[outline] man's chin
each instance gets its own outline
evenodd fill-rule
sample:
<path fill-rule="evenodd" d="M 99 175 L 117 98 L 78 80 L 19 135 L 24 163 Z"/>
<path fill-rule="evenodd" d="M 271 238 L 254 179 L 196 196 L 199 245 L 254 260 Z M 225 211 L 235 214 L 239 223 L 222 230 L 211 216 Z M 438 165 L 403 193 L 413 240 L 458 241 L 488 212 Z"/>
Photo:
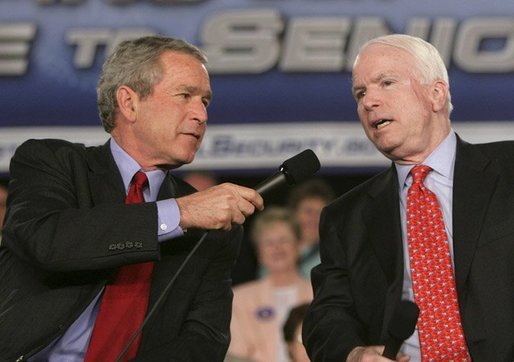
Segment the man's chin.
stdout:
<path fill-rule="evenodd" d="M 397 158 L 395 154 L 395 151 L 397 151 L 397 147 L 395 147 L 389 144 L 376 144 L 376 147 L 380 153 L 381 153 L 387 158 L 394 161 Z"/>
<path fill-rule="evenodd" d="M 163 169 L 175 169 L 185 165 L 190 164 L 194 159 L 194 155 L 192 158 L 176 159 L 172 160 L 167 163 L 163 163 L 157 166 L 160 168 Z"/>

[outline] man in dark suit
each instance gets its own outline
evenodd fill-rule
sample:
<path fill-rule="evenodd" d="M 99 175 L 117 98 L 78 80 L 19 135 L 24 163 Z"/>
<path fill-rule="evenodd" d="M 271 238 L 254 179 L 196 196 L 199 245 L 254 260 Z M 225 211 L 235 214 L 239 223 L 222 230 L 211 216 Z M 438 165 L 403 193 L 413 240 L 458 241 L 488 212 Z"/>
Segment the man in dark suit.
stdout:
<path fill-rule="evenodd" d="M 389 361 L 382 355 L 388 336 L 389 326 L 399 322 L 392 319 L 393 311 L 402 299 L 414 300 L 421 310 L 415 332 L 402 345 L 396 361 L 450 361 L 514 361 L 514 355 L 514 174 L 514 141 L 472 145 L 461 140 L 451 128 L 449 116 L 452 109 L 447 71 L 436 49 L 419 38 L 396 34 L 373 39 L 362 47 L 353 67 L 353 90 L 360 120 L 367 135 L 381 153 L 394 162 L 391 167 L 337 199 L 323 210 L 320 228 L 321 238 L 321 263 L 311 271 L 315 297 L 304 323 L 303 340 L 312 361 Z M 412 273 L 418 261 L 414 256 L 429 259 L 433 253 L 415 248 L 416 242 L 412 237 L 411 194 L 407 194 L 414 178 L 410 171 L 414 170 L 430 170 L 424 181 L 423 192 L 429 189 L 437 196 L 445 228 L 437 246 L 448 248 L 449 283 L 454 295 L 444 299 L 435 307 L 423 299 L 423 287 L 431 288 L 417 279 L 420 272 Z M 455 307 L 450 318 L 437 319 L 431 326 L 433 334 L 424 331 L 425 323 L 455 299 Z M 442 268 L 443 258 L 424 269 L 430 274 Z M 449 343 L 433 346 L 433 342 L 441 336 Z M 433 352 L 442 354 L 439 358 L 423 357 Z M 456 328 L 445 328 L 455 322 Z"/>
<path fill-rule="evenodd" d="M 122 361 L 131 358 L 141 361 L 222 361 L 230 340 L 229 329 L 232 297 L 230 272 L 238 251 L 242 230 L 239 225 L 257 209 L 263 209 L 263 200 L 254 190 L 226 183 L 195 193 L 192 187 L 172 175 L 171 170 L 192 161 L 205 133 L 211 90 L 203 54 L 195 47 L 181 40 L 155 36 L 122 42 L 104 65 L 98 88 L 98 103 L 103 126 L 112 137 L 104 146 L 88 147 L 59 140 L 29 140 L 18 148 L 11 162 L 11 178 L 6 221 L 0 253 L 0 361 L 84 360 L 99 315 L 108 289 L 119 271 L 129 265 L 153 262 L 146 314 L 164 297 L 143 329 L 135 355 L 124 354 Z M 96 357 L 86 357 L 86 361 L 114 361 L 113 357 L 103 358 L 108 352 L 112 356 L 120 356 L 122 349 L 113 350 L 117 336 L 127 330 L 119 327 L 99 332 L 115 332 L 102 341 L 106 348 Z M 136 171 L 142 171 L 148 181 L 143 188 L 144 199 L 130 205 L 124 202 Z M 205 229 L 210 230 L 205 240 L 184 265 Z M 182 265 L 183 269 L 167 294 L 163 291 Z M 122 322 L 136 310 L 132 309 L 120 318 Z M 129 293 L 133 288 L 133 280 L 128 279 Z M 124 340 L 120 346 L 128 346 L 131 342 Z"/>

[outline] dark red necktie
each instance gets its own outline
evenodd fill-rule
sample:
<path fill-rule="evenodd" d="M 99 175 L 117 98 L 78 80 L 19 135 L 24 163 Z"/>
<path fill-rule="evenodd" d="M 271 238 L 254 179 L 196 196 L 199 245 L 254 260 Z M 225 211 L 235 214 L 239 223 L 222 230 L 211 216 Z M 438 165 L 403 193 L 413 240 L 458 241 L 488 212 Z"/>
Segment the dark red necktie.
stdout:
<path fill-rule="evenodd" d="M 425 165 L 417 165 L 411 171 L 413 183 L 408 192 L 407 211 L 407 228 L 411 270 L 415 301 L 420 309 L 418 328 L 422 361 L 453 361 L 466 362 L 471 360 L 469 356 L 462 328 L 451 258 L 443 217 L 436 195 L 423 185 L 423 181 L 432 168 Z"/>
<path fill-rule="evenodd" d="M 146 314 L 153 267 L 153 262 L 147 262 L 120 267 L 114 280 L 106 286 L 85 358 L 85 362 L 113 362 L 125 347 L 131 337 L 140 326 Z M 134 176 L 126 198 L 126 203 L 144 203 L 143 188 L 148 182 L 146 175 L 139 171 Z M 141 333 L 133 342 L 121 361 L 128 361 L 136 356 L 141 337 Z"/>

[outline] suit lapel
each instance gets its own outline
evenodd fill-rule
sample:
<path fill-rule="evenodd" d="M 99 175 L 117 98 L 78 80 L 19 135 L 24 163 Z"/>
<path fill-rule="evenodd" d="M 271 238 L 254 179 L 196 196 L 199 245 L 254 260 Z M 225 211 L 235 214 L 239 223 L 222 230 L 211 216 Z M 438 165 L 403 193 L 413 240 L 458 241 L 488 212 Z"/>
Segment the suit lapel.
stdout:
<path fill-rule="evenodd" d="M 465 292 L 464 288 L 483 223 L 489 201 L 496 185 L 498 174 L 485 168 L 490 164 L 490 160 L 475 147 L 458 139 L 453 190 L 453 240 L 456 284 L 459 295 Z"/>
<path fill-rule="evenodd" d="M 370 188 L 363 213 L 364 226 L 369 235 L 369 239 L 371 243 L 381 267 L 387 280 L 387 290 L 384 313 L 384 321 L 380 335 L 380 339 L 384 340 L 388 338 L 387 328 L 395 307 L 401 298 L 403 277 L 403 256 L 401 226 L 401 222 L 399 208 L 399 189 L 396 169 L 392 165 L 389 170 Z"/>
<path fill-rule="evenodd" d="M 173 198 L 179 195 L 177 191 L 178 188 L 175 180 L 170 174 L 170 172 L 168 172 L 161 185 L 158 195 L 157 200 L 161 200 L 171 198 Z"/>
<path fill-rule="evenodd" d="M 398 182 L 395 168 L 391 167 L 371 188 L 368 194 L 368 203 L 363 212 L 365 226 L 377 257 L 390 285 L 397 281 L 401 281 L 403 267 L 402 258 L 403 257 L 402 246 L 401 228 L 399 208 Z"/>
<path fill-rule="evenodd" d="M 125 196 L 125 191 L 122 178 L 110 151 L 109 140 L 107 143 L 101 146 L 93 148 L 89 148 L 87 154 L 87 160 L 89 168 L 89 178 L 91 193 L 95 206 L 102 203 L 120 203 L 124 202 Z"/>

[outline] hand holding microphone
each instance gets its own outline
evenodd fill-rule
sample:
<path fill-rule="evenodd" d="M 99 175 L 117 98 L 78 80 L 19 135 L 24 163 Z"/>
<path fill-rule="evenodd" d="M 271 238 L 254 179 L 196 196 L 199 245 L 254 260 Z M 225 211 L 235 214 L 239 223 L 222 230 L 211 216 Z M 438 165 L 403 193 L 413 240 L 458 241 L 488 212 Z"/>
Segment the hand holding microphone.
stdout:
<path fill-rule="evenodd" d="M 391 320 L 388 330 L 389 337 L 386 343 L 383 356 L 394 360 L 400 349 L 403 342 L 413 334 L 419 314 L 419 308 L 415 303 L 407 300 L 402 300 L 396 307 Z"/>
<path fill-rule="evenodd" d="M 419 308 L 415 303 L 407 300 L 402 300 L 396 307 L 393 313 L 391 321 L 388 330 L 388 337 L 384 349 L 379 346 L 355 347 L 347 358 L 347 362 L 370 361 L 374 361 L 378 362 L 385 361 L 385 358 L 402 362 L 411 360 L 409 356 L 402 356 L 397 360 L 396 357 L 404 341 L 411 336 L 415 329 L 419 313 Z"/>
<path fill-rule="evenodd" d="M 280 187 L 287 185 L 294 185 L 309 177 L 319 170 L 321 164 L 314 152 L 308 149 L 283 162 L 276 173 L 262 182 L 253 189 L 229 183 L 224 183 L 196 193 L 176 199 L 181 213 L 180 225 L 183 229 L 194 228 L 209 230 L 230 230 L 233 224 L 242 224 L 248 216 L 252 215 L 256 209 L 262 210 L 264 206 L 263 198 Z"/>
<path fill-rule="evenodd" d="M 256 209 L 262 210 L 264 206 L 264 202 L 261 196 L 252 189 L 230 183 L 225 183 L 211 187 L 205 190 L 182 197 L 176 199 L 180 212 L 180 225 L 182 229 L 187 229 L 194 228 L 208 230 L 230 230 L 233 224 L 242 224 L 248 216 L 254 213 Z"/>

